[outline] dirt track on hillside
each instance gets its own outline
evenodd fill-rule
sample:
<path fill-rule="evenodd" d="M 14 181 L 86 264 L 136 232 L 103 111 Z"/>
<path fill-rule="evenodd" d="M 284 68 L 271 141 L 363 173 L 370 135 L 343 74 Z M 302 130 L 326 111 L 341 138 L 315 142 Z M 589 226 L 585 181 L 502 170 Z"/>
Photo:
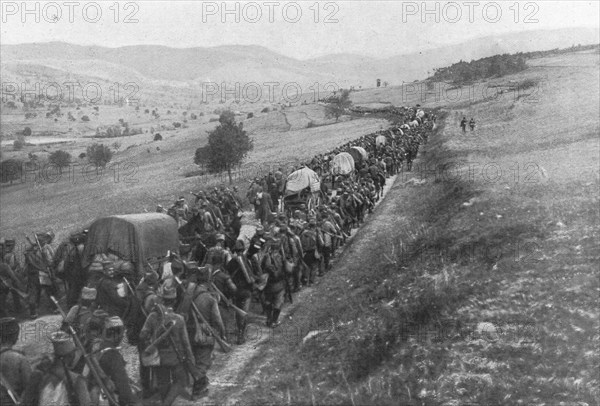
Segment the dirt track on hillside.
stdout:
<path fill-rule="evenodd" d="M 217 346 L 213 355 L 213 364 L 208 374 L 211 385 L 208 397 L 191 401 L 180 396 L 174 404 L 184 406 L 190 405 L 239 404 L 240 400 L 236 396 L 243 388 L 247 388 L 248 384 L 244 380 L 247 369 L 253 367 L 253 362 L 260 353 L 266 343 L 277 336 L 277 330 L 270 329 L 263 325 L 250 324 L 248 328 L 247 341 L 244 345 L 233 345 L 233 351 L 225 355 Z M 52 349 L 49 339 L 51 333 L 58 330 L 60 326 L 61 317 L 57 315 L 46 315 L 32 321 L 25 321 L 21 323 L 21 336 L 17 346 L 24 350 L 32 362 L 36 362 L 45 354 L 50 354 Z M 305 288 L 298 293 L 294 295 L 294 303 L 285 305 L 280 317 L 281 321 L 291 320 L 299 304 L 305 303 L 317 291 L 319 283 L 313 286 Z M 123 342 L 121 351 L 127 363 L 129 375 L 136 383 L 139 379 L 139 363 L 136 348 Z M 244 212 L 244 222 L 240 235 L 248 239 L 253 235 L 257 224 L 253 212 Z M 384 189 L 384 197 L 395 182 L 396 177 L 392 177 L 387 179 Z M 360 229 L 354 229 L 345 247 L 348 247 Z M 332 261 L 332 272 L 335 272 L 336 262 L 341 250 Z M 377 206 L 383 202 L 385 197 L 378 202 Z"/>

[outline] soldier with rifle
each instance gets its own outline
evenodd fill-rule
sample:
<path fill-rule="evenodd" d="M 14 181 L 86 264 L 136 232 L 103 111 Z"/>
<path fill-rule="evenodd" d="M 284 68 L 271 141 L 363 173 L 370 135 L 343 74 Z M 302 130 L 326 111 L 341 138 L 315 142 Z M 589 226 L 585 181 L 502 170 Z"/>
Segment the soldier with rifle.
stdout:
<path fill-rule="evenodd" d="M 115 316 L 106 319 L 103 331 L 102 338 L 96 357 L 99 365 L 110 380 L 115 388 L 115 392 L 118 398 L 118 402 L 119 406 L 141 406 L 142 404 L 133 391 L 125 366 L 125 361 L 119 349 L 124 336 L 124 328 L 123 322 L 119 317 Z"/>
<path fill-rule="evenodd" d="M 226 269 L 237 289 L 234 295 L 234 304 L 236 308 L 240 309 L 244 312 L 248 312 L 252 297 L 252 292 L 256 289 L 257 285 L 260 281 L 260 277 L 254 274 L 248 260 L 244 254 L 245 246 L 243 240 L 236 240 L 232 260 L 227 264 Z M 245 340 L 245 333 L 247 321 L 246 316 L 236 310 L 237 344 L 239 345 L 243 344 Z M 226 299 L 224 294 L 222 299 Z"/>
<path fill-rule="evenodd" d="M 148 316 L 140 333 L 140 341 L 153 342 L 167 331 L 169 324 L 175 324 L 171 332 L 165 335 L 165 339 L 155 345 L 158 350 L 160 361 L 159 365 L 153 368 L 156 375 L 161 405 L 170 406 L 186 387 L 188 373 L 190 373 L 196 382 L 198 374 L 193 363 L 193 355 L 184 317 L 174 312 L 173 307 L 177 299 L 176 288 L 166 283 L 161 288 L 160 296 L 163 304 L 157 303 L 152 311 Z"/>
<path fill-rule="evenodd" d="M 64 332 L 60 331 L 49 336 L 54 350 L 53 359 L 45 357 L 33 372 L 28 386 L 22 400 L 22 405 L 33 406 L 61 405 L 80 406 L 92 405 L 84 376 L 71 371 L 81 355 L 72 337 Z"/>
<path fill-rule="evenodd" d="M 198 374 L 198 378 L 193 386 L 193 396 L 203 396 L 207 394 L 209 382 L 207 376 L 207 372 L 212 363 L 212 353 L 217 340 L 224 350 L 228 350 L 228 345 L 224 342 L 225 328 L 219 309 L 218 302 L 211 290 L 209 282 L 210 276 L 210 270 L 205 267 L 194 269 L 187 284 L 182 302 L 178 310 L 187 321 L 188 331 Z"/>
<path fill-rule="evenodd" d="M 22 270 L 21 265 L 14 251 L 15 243 L 15 239 L 8 239 L 0 238 L 0 262 L 6 265 L 0 273 L 0 315 L 5 314 L 7 295 L 12 294 L 13 309 L 16 315 L 22 312 L 21 298 L 26 302 L 28 298 L 21 274 Z"/>
<path fill-rule="evenodd" d="M 159 275 L 153 270 L 148 270 L 134 290 L 129 281 L 125 278 L 122 279 L 132 297 L 137 303 L 143 316 L 145 321 L 150 313 L 160 301 L 157 291 L 159 286 Z M 142 396 L 145 398 L 152 396 L 152 367 L 145 365 L 142 355 L 146 347 L 142 341 L 138 340 L 137 345 L 140 362 L 139 366 L 140 380 L 143 392 Z"/>
<path fill-rule="evenodd" d="M 84 344 L 72 325 L 67 325 L 68 335 L 61 331 L 56 333 L 56 340 L 52 340 L 55 345 L 55 355 L 59 349 L 57 359 L 55 359 L 55 363 L 60 359 L 64 368 L 64 374 L 62 374 L 68 388 L 74 389 L 68 391 L 72 394 L 69 398 L 67 403 L 53 403 L 58 404 L 84 405 L 91 404 L 90 397 L 83 377 L 71 371 L 79 364 L 80 357 L 83 356 L 85 365 L 94 385 L 98 387 L 102 395 L 107 399 L 109 406 L 119 406 L 114 393 L 114 387 L 101 368 L 98 364 L 97 360 Z M 52 301 L 65 321 L 67 316 L 60 306 L 55 297 L 51 296 Z M 75 385 L 74 382 L 78 382 L 80 377 L 84 380 L 85 394 L 80 393 L 79 384 Z M 96 310 L 91 317 L 88 327 L 90 329 L 93 321 L 100 310 Z M 53 402 L 42 403 L 40 398 L 39 406 L 44 406 Z M 95 339 L 91 333 L 87 340 L 89 342 Z M 54 366 L 50 365 L 50 372 Z M 54 381 L 54 386 L 59 385 Z M 82 398 L 85 403 L 80 403 Z M 79 402 L 76 398 L 80 398 Z"/>
<path fill-rule="evenodd" d="M 58 287 L 52 266 L 54 255 L 54 251 L 50 245 L 54 238 L 54 233 L 50 231 L 43 234 L 34 234 L 34 239 L 33 243 L 26 235 L 26 237 L 31 246 L 25 253 L 25 266 L 28 283 L 29 303 L 30 318 L 35 319 L 38 315 L 38 309 L 40 304 L 41 292 L 44 290 L 49 297 L 58 295 L 59 291 Z"/>
<path fill-rule="evenodd" d="M 0 405 L 15 405 L 20 404 L 23 394 L 30 381 L 32 370 L 28 360 L 22 352 L 13 348 L 19 337 L 20 328 L 16 318 L 9 317 L 0 319 Z"/>

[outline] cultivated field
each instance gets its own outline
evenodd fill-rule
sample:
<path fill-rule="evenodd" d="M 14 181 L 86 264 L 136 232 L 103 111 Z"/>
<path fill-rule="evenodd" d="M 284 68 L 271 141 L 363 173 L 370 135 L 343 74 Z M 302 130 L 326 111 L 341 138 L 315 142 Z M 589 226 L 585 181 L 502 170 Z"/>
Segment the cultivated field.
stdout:
<path fill-rule="evenodd" d="M 191 120 L 188 113 L 187 128 L 173 129 L 172 122 L 183 122 L 182 110 L 173 110 L 169 116 L 166 108 L 159 109 L 161 116 L 158 120 L 149 119 L 142 106 L 140 113 L 133 106 L 115 107 L 101 106 L 99 116 L 91 116 L 93 124 L 78 122 L 72 124 L 73 132 L 62 133 L 60 129 L 68 124 L 40 118 L 24 121 L 23 115 L 2 115 L 2 125 L 6 124 L 5 133 L 29 125 L 33 130 L 32 139 L 48 142 L 60 136 L 60 144 L 52 145 L 25 146 L 22 151 L 13 151 L 9 145 L 3 148 L 2 157 L 26 159 L 29 153 L 35 153 L 41 162 L 38 171 L 27 172 L 12 185 L 3 184 L 0 198 L 3 235 L 13 235 L 19 240 L 23 240 L 23 234 L 50 228 L 55 231 L 58 240 L 87 225 L 97 217 L 115 214 L 136 213 L 154 210 L 157 204 L 170 205 L 180 194 L 193 199 L 189 192 L 228 183 L 226 177 L 208 175 L 188 176 L 199 172 L 199 167 L 193 163 L 194 151 L 206 142 L 208 133 L 217 123 L 207 121 L 218 116 L 209 112 L 195 120 Z M 249 179 L 280 167 L 286 170 L 321 152 L 382 128 L 388 122 L 380 119 L 333 120 L 324 118 L 324 107 L 315 104 L 288 108 L 283 111 L 260 112 L 264 106 L 255 106 L 255 118 L 247 119 L 240 115 L 237 120 L 244 120 L 245 127 L 254 139 L 256 145 L 234 178 L 234 185 L 240 186 L 240 194 L 245 194 Z M 99 171 L 77 156 L 93 143 L 102 143 L 111 146 L 116 142 L 120 144 L 111 161 L 104 170 Z M 99 125 L 117 125 L 121 117 L 133 128 L 141 128 L 145 133 L 126 137 L 104 138 L 86 138 L 84 134 Z M 43 164 L 49 153 L 59 149 L 66 150 L 74 157 L 74 163 L 60 174 L 56 168 Z M 153 135 L 149 131 L 152 126 L 162 135 L 163 141 L 153 141 Z M 318 126 L 305 128 L 310 120 Z M 289 125 L 278 126 L 277 122 L 286 121 Z M 52 136 L 41 135 L 45 131 L 51 132 Z M 166 130 L 160 130 L 160 125 L 167 126 Z"/>

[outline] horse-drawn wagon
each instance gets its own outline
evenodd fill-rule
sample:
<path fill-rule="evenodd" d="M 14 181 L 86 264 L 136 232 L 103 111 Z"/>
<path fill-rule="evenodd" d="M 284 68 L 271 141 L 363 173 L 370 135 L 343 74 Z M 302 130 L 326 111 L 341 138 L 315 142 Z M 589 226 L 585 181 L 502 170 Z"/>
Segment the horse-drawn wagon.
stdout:
<path fill-rule="evenodd" d="M 322 202 L 321 182 L 319 177 L 316 172 L 306 167 L 300 169 L 291 173 L 287 179 L 283 200 L 284 211 L 290 216 L 298 209 L 303 205 L 310 211 L 315 209 Z"/>
<path fill-rule="evenodd" d="M 122 260 L 131 262 L 134 266 L 137 276 L 143 275 L 146 264 L 156 258 L 164 258 L 168 252 L 179 253 L 179 235 L 176 221 L 170 216 L 162 213 L 143 213 L 141 214 L 115 215 L 101 218 L 96 220 L 90 225 L 82 257 L 82 264 L 84 268 L 89 266 L 98 254 L 114 254 Z"/>

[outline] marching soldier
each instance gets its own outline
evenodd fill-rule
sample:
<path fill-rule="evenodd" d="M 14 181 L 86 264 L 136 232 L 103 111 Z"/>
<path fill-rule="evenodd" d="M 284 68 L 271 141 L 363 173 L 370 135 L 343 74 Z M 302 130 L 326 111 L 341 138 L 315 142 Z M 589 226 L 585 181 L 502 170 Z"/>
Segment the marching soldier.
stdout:
<path fill-rule="evenodd" d="M 114 316 L 107 319 L 105 323 L 101 342 L 96 356 L 99 365 L 102 369 L 104 373 L 110 380 L 118 397 L 119 406 L 141 406 L 142 404 L 135 394 L 131 387 L 129 378 L 125 367 L 126 363 L 122 355 L 119 350 L 119 346 L 123 340 L 124 334 L 124 326 L 122 321 L 118 316 Z"/>
<path fill-rule="evenodd" d="M 316 272 L 320 259 L 318 256 L 317 246 L 317 242 L 316 219 L 311 218 L 308 224 L 308 228 L 304 230 L 300 236 L 300 241 L 301 239 L 304 255 L 303 259 L 305 266 L 305 271 L 302 279 L 304 284 L 310 286 L 315 282 Z"/>
<path fill-rule="evenodd" d="M 267 284 L 264 290 L 265 294 L 265 308 L 267 315 L 267 327 L 275 327 L 279 325 L 278 320 L 285 298 L 286 277 L 284 267 L 284 257 L 280 239 L 271 237 L 267 244 L 266 251 L 262 265 L 263 270 L 269 275 Z"/>
<path fill-rule="evenodd" d="M 87 325 L 96 307 L 95 302 L 97 293 L 96 289 L 92 288 L 84 287 L 81 292 L 81 295 L 79 303 L 73 306 L 68 312 L 66 317 L 63 321 L 62 330 L 66 332 L 67 330 L 67 325 L 71 325 L 80 336 L 86 331 Z"/>
<path fill-rule="evenodd" d="M 160 296 L 163 304 L 157 304 L 148 317 L 140 333 L 140 340 L 144 341 L 157 348 L 160 359 L 160 365 L 154 368 L 156 373 L 157 383 L 162 405 L 170 406 L 180 394 L 187 384 L 187 369 L 194 360 L 184 317 L 174 312 L 173 307 L 177 299 L 176 288 L 166 283 L 161 287 Z"/>
<path fill-rule="evenodd" d="M 196 317 L 194 313 L 188 310 L 188 318 L 194 326 L 193 353 L 198 374 L 198 378 L 194 384 L 193 391 L 193 396 L 204 396 L 208 391 L 209 381 L 207 377 L 207 372 L 212 364 L 212 353 L 214 349 L 215 339 L 207 331 Z M 203 267 L 196 270 L 196 279 L 197 285 L 194 289 L 193 297 L 193 301 L 196 307 L 215 332 L 224 338 L 226 330 L 221 316 L 217 300 L 209 288 L 210 272 L 208 268 Z"/>
<path fill-rule="evenodd" d="M 28 360 L 22 352 L 13 348 L 19 337 L 20 328 L 18 323 L 15 318 L 9 317 L 0 319 L 0 405 L 17 405 L 22 398 L 25 390 L 30 382 L 32 370 Z"/>
<path fill-rule="evenodd" d="M 92 404 L 84 377 L 71 371 L 81 356 L 71 337 L 60 330 L 50 336 L 54 351 L 53 358 L 45 358 L 32 373 L 31 379 L 23 398 L 22 405 L 35 406 L 60 405 L 70 405 L 87 406 Z"/>
<path fill-rule="evenodd" d="M 54 233 L 50 231 L 43 234 L 36 234 L 36 241 L 35 243 L 28 239 L 31 246 L 25 253 L 25 266 L 28 283 L 30 318 L 35 319 L 38 315 L 38 309 L 41 297 L 41 292 L 45 291 L 48 297 L 58 295 L 58 288 L 54 279 L 54 271 L 51 266 L 54 256 L 54 251 L 50 245 L 54 238 Z"/>
<path fill-rule="evenodd" d="M 233 283 L 237 289 L 234 295 L 234 304 L 238 307 L 246 312 L 249 310 L 252 297 L 252 292 L 260 281 L 260 277 L 253 273 L 247 258 L 244 255 L 245 248 L 243 240 L 237 240 L 235 246 L 232 260 L 228 264 L 226 269 L 231 277 Z M 246 318 L 236 313 L 237 341 L 239 345 L 243 344 L 245 340 Z"/>

